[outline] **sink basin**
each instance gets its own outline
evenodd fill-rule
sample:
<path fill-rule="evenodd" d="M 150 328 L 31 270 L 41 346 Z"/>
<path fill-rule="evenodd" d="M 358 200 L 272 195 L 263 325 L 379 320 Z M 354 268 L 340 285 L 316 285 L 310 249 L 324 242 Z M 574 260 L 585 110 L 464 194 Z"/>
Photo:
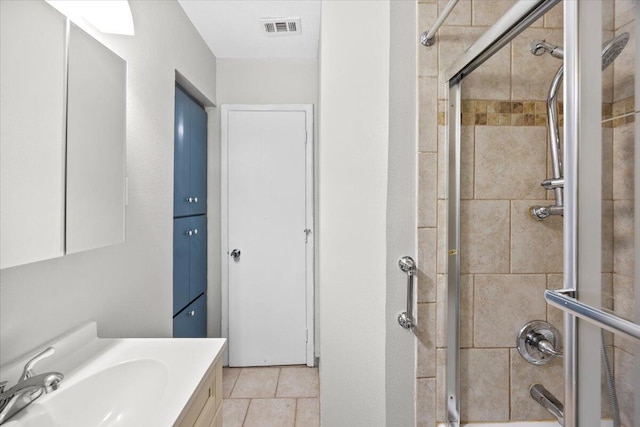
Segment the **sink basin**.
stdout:
<path fill-rule="evenodd" d="M 36 373 L 59 372 L 65 376 L 58 389 L 39 398 L 6 422 L 2 427 L 173 427 L 205 375 L 221 355 L 226 343 L 225 339 L 119 338 L 98 338 L 96 322 L 90 322 L 41 345 L 40 348 L 52 347 L 56 348 L 55 354 L 37 363 Z M 39 349 L 34 350 L 8 364 L 0 366 L 0 379 L 15 384 L 25 364 Z"/>
<path fill-rule="evenodd" d="M 151 358 L 124 362 L 97 372 L 75 383 L 63 381 L 59 389 L 35 401 L 22 414 L 18 414 L 7 426 L 12 426 L 14 422 L 22 427 L 50 426 L 55 427 L 84 427 L 88 426 L 105 427 L 135 427 L 149 424 L 149 414 L 154 413 L 153 408 L 166 391 L 168 368 L 162 363 Z"/>

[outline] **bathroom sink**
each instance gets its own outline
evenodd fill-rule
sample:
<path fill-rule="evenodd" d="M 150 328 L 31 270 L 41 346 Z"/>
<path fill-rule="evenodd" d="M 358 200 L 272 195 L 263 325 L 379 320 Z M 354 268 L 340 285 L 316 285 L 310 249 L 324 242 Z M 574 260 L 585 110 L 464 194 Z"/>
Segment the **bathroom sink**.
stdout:
<path fill-rule="evenodd" d="M 55 354 L 39 362 L 35 367 L 36 373 L 49 372 L 61 372 L 64 376 L 58 389 L 43 395 L 7 421 L 2 427 L 170 427 L 174 425 L 215 360 L 220 358 L 226 343 L 225 339 L 189 339 L 147 338 L 105 339 L 96 337 L 97 328 L 94 321 L 42 345 L 56 348 Z M 0 379 L 15 383 L 30 356 L 26 356 L 0 367 Z"/>
<path fill-rule="evenodd" d="M 83 427 L 87 426 L 106 427 L 134 427 L 147 424 L 149 415 L 153 413 L 154 403 L 159 401 L 166 390 L 168 375 L 167 367 L 161 362 L 150 359 L 144 359 L 125 362 L 100 371 L 75 383 L 62 384 L 57 391 L 45 396 L 32 404 L 20 420 L 19 425 L 23 427 L 49 426 L 54 427 Z M 12 427 L 12 422 L 6 424 Z"/>

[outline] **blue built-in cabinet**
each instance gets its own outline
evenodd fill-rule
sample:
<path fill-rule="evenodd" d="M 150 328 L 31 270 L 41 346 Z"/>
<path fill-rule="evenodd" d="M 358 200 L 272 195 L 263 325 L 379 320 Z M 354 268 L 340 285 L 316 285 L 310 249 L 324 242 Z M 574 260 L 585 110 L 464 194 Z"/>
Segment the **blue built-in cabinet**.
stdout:
<path fill-rule="evenodd" d="M 204 109 L 180 88 L 176 85 L 175 96 L 175 118 L 174 139 L 175 143 L 174 164 L 174 217 L 187 216 L 191 215 L 206 214 L 207 180 L 207 115 Z"/>
<path fill-rule="evenodd" d="M 174 337 L 205 337 L 207 313 L 206 306 L 207 269 L 206 263 L 207 253 L 207 221 L 206 212 L 207 170 L 207 115 L 204 109 L 181 88 L 176 85 L 175 94 L 174 210 L 173 243 L 173 333 Z"/>
<path fill-rule="evenodd" d="M 174 300 L 173 309 L 175 315 L 206 290 L 206 281 L 207 229 L 206 216 L 200 215 L 189 217 L 175 218 L 173 235 L 174 247 L 173 283 Z"/>

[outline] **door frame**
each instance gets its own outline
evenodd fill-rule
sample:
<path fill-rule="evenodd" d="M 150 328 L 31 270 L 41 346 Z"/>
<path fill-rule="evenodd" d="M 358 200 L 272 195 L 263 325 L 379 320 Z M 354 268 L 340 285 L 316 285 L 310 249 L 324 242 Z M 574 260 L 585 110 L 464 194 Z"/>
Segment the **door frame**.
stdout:
<path fill-rule="evenodd" d="M 305 251 L 306 267 L 305 279 L 306 297 L 306 328 L 307 332 L 306 355 L 306 364 L 310 367 L 315 365 L 315 240 L 315 205 L 314 182 L 314 109 L 312 104 L 223 104 L 221 108 L 221 260 L 221 334 L 223 338 L 229 338 L 229 258 L 228 187 L 228 116 L 231 111 L 263 111 L 304 112 L 306 116 L 305 177 L 305 221 L 310 231 Z M 230 344 L 225 347 L 224 364 L 228 365 Z"/>

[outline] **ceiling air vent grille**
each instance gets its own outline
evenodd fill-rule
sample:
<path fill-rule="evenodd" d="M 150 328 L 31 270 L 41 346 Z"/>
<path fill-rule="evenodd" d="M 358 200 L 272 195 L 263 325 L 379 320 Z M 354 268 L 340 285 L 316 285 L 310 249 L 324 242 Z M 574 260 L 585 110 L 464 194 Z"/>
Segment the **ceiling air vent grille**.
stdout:
<path fill-rule="evenodd" d="M 301 34 L 301 25 L 300 18 L 263 18 L 260 19 L 265 35 L 270 36 L 280 36 Z"/>

